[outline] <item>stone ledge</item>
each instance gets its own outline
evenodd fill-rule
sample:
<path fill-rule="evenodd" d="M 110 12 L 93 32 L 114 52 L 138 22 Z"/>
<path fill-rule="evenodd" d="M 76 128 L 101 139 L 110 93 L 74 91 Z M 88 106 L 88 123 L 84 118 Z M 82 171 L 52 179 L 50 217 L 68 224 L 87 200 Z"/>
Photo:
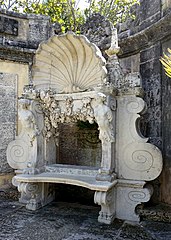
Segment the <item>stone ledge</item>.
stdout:
<path fill-rule="evenodd" d="M 140 216 L 142 220 L 153 221 L 162 222 L 166 222 L 171 223 L 171 206 L 166 204 L 160 204 L 158 205 L 150 207 L 138 208 L 137 207 L 137 212 Z"/>
<path fill-rule="evenodd" d="M 25 19 L 35 19 L 44 20 L 42 19 L 50 20 L 50 17 L 45 15 L 32 14 L 20 13 L 15 12 L 6 10 L 4 9 L 0 9 L 0 15 L 4 15 L 10 17 Z"/>
<path fill-rule="evenodd" d="M 146 47 L 150 46 L 155 43 L 162 40 L 170 35 L 171 35 L 171 12 L 170 12 L 162 18 L 157 22 L 145 29 L 133 35 L 119 41 L 119 46 L 121 47 L 121 51 L 119 55 L 119 57 L 123 57 L 134 54 L 138 52 Z"/>
<path fill-rule="evenodd" d="M 98 191 L 102 191 L 106 192 L 107 191 L 117 184 L 117 180 L 114 180 L 114 181 L 110 183 L 111 182 L 100 181 L 96 181 L 94 176 L 78 175 L 76 176 L 72 174 L 71 175 L 67 174 L 53 173 L 45 172 L 47 173 L 43 173 L 35 175 L 18 175 L 14 178 L 16 182 L 21 182 L 36 183 L 40 182 L 47 183 L 62 183 L 67 184 L 84 187 L 89 189 L 92 190 Z"/>
<path fill-rule="evenodd" d="M 16 47 L 8 46 L 9 47 L 4 46 L 0 46 L 0 59 L 3 60 L 15 61 L 16 62 L 29 63 L 31 62 L 32 64 L 34 53 L 35 55 L 35 50 L 31 50 L 29 49 Z"/>

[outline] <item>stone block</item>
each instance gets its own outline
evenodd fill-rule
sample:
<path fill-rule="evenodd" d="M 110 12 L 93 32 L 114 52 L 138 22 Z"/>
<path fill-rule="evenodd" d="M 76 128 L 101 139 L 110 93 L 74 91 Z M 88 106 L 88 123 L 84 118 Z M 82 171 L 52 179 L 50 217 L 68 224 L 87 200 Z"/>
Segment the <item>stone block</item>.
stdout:
<path fill-rule="evenodd" d="M 139 15 L 140 19 L 140 22 L 142 22 L 148 18 L 158 13 L 159 11 L 160 13 L 160 0 L 147 0 L 149 1 L 140 0 L 140 11 Z"/>
<path fill-rule="evenodd" d="M 47 18 L 42 16 L 42 19 L 37 19 L 36 17 L 32 18 L 29 19 L 29 23 L 28 38 L 28 44 L 32 46 L 33 47 L 37 48 L 39 43 L 48 39 L 49 35 L 50 28 L 49 19 Z"/>
<path fill-rule="evenodd" d="M 14 19 L 9 18 L 1 16 L 0 17 L 0 34 L 11 35 L 17 36 L 18 34 L 18 21 Z"/>
<path fill-rule="evenodd" d="M 140 54 L 138 53 L 134 55 L 128 57 L 122 58 L 119 59 L 120 64 L 124 72 L 126 70 L 129 74 L 129 72 L 132 73 L 139 72 L 140 68 L 139 70 L 140 60 Z"/>
<path fill-rule="evenodd" d="M 17 88 L 16 89 L 17 79 L 17 75 L 13 74 L 0 73 L 0 123 L 1 121 L 0 130 L 0 173 L 8 172 L 12 171 L 7 162 L 6 156 L 6 152 L 7 146 L 14 138 L 15 137 L 16 125 L 16 100 L 17 92 L 16 94 Z"/>
<path fill-rule="evenodd" d="M 152 59 L 156 59 L 158 61 L 161 54 L 161 47 L 160 43 L 157 43 L 152 45 L 148 48 L 144 49 L 140 52 L 140 62 L 143 63 L 144 63 Z"/>
<path fill-rule="evenodd" d="M 101 155 L 101 143 L 98 137 L 99 133 L 96 126 L 96 129 L 91 129 L 93 125 L 83 125 L 83 123 L 82 122 L 82 127 L 80 127 L 76 124 L 64 124 L 60 125 L 59 140 L 59 158 L 58 163 L 65 164 L 72 164 L 76 165 L 96 167 L 100 167 Z"/>

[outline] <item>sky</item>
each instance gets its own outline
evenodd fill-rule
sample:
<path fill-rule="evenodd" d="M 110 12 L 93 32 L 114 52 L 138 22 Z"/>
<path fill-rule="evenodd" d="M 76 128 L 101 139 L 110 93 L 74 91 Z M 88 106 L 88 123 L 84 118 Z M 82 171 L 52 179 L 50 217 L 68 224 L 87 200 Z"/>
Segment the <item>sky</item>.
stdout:
<path fill-rule="evenodd" d="M 88 5 L 89 5 L 87 0 L 77 0 L 76 3 L 78 7 L 78 8 L 82 9 L 86 9 L 84 8 L 88 7 Z"/>

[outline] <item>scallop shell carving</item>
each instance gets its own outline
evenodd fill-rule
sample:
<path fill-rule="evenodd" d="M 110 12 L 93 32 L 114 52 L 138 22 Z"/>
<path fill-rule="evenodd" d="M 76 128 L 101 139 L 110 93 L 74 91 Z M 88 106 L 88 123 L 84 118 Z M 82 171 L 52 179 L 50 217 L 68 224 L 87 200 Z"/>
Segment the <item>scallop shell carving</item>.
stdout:
<path fill-rule="evenodd" d="M 63 35 L 51 37 L 48 41 L 40 44 L 35 56 L 32 71 L 33 84 L 35 85 L 37 89 L 46 89 L 50 88 L 54 89 L 58 93 L 68 93 L 84 91 L 89 90 L 98 85 L 104 83 L 107 71 L 105 65 L 105 60 L 102 55 L 100 49 L 94 44 L 90 43 L 86 37 L 82 35 L 76 35 L 70 32 Z"/>

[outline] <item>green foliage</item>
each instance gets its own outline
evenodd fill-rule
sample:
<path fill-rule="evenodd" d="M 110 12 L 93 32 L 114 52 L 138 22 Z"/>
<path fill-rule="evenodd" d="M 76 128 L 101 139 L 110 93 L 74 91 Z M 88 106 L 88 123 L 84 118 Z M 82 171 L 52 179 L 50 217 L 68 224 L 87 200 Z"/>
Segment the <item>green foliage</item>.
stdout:
<path fill-rule="evenodd" d="M 80 10 L 77 6 L 78 0 L 19 0 L 0 0 L 0 7 L 10 10 L 19 12 L 39 14 L 50 16 L 52 22 L 59 22 L 61 25 L 64 32 L 68 30 L 73 30 L 71 31 L 79 32 L 81 24 L 85 22 L 87 17 L 91 16 L 94 13 L 99 13 L 104 16 L 114 24 L 125 21 L 125 20 L 130 14 L 130 10 L 131 6 L 138 2 L 138 0 L 87 0 L 90 6 L 83 10 Z"/>
<path fill-rule="evenodd" d="M 124 22 L 128 16 L 133 18 L 136 16 L 133 16 L 130 12 L 130 8 L 135 4 L 140 2 L 137 0 L 99 0 L 98 2 L 95 0 L 90 0 L 90 7 L 84 11 L 87 11 L 88 15 L 90 15 L 93 13 L 99 13 L 104 16 L 115 25 L 116 24 L 120 22 Z"/>
<path fill-rule="evenodd" d="M 169 53 L 168 57 L 165 53 L 164 55 L 160 60 L 164 68 L 166 75 L 171 78 L 171 49 L 168 48 L 168 53 Z"/>

